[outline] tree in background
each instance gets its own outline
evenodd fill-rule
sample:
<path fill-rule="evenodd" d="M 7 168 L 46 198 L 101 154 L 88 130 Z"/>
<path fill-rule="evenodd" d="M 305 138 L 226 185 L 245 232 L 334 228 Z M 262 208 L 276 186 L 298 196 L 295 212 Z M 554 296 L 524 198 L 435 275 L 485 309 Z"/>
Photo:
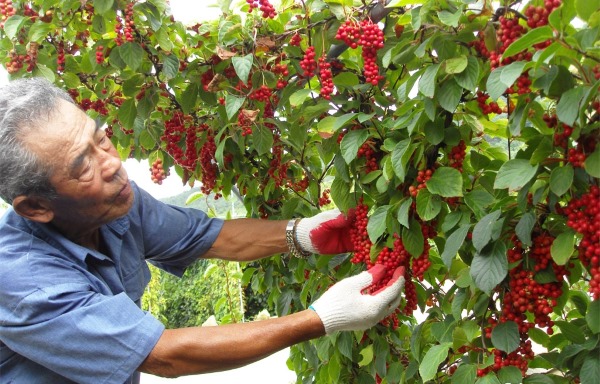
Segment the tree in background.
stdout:
<path fill-rule="evenodd" d="M 255 292 L 268 294 L 268 304 L 281 314 L 303 309 L 335 281 L 378 263 L 407 266 L 405 296 L 398 312 L 367 332 L 344 332 L 292 347 L 289 363 L 301 383 L 598 383 L 600 379 L 600 206 L 599 89 L 600 69 L 598 0 L 536 0 L 519 2 L 404 0 L 284 0 L 274 5 L 269 0 L 219 1 L 223 15 L 214 21 L 188 26 L 173 20 L 166 1 L 1 1 L 2 43 L 6 68 L 12 76 L 43 76 L 64 87 L 83 108 L 105 123 L 123 158 L 148 159 L 155 182 L 173 176 L 216 197 L 240 194 L 249 216 L 267 219 L 309 215 L 324 207 L 356 210 L 357 220 L 352 234 L 354 253 L 303 260 L 281 256 L 246 266 L 241 280 Z M 166 174 L 173 165 L 176 175 Z"/>

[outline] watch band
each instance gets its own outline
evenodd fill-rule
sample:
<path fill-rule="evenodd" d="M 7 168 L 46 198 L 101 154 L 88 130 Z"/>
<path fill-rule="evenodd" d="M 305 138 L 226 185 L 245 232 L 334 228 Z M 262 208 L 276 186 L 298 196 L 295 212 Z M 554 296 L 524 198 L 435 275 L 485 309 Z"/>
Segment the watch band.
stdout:
<path fill-rule="evenodd" d="M 309 257 L 311 253 L 303 250 L 298 244 L 296 240 L 296 227 L 298 223 L 301 219 L 292 219 L 287 223 L 286 230 L 286 240 L 289 250 L 289 252 L 292 256 L 305 259 Z"/>

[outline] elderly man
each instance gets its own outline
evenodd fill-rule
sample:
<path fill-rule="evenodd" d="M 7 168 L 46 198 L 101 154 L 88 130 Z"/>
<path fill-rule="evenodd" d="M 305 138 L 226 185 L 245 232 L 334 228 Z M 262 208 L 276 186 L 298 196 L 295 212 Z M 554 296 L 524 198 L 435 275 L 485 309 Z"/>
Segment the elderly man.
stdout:
<path fill-rule="evenodd" d="M 243 219 L 225 221 L 208 217 L 201 211 L 170 206 L 156 200 L 129 180 L 115 148 L 103 130 L 74 103 L 67 93 L 42 79 L 14 80 L 0 90 L 0 197 L 12 205 L 0 221 L 0 383 L 138 383 L 139 371 L 169 377 L 229 369 L 250 363 L 293 344 L 341 330 L 357 330 L 369 328 L 391 313 L 398 304 L 403 286 L 402 270 L 398 270 L 388 285 L 372 296 L 360 292 L 370 284 L 380 280 L 385 272 L 380 265 L 335 284 L 307 310 L 265 321 L 204 328 L 166 329 L 156 318 L 140 309 L 140 300 L 150 276 L 147 261 L 178 276 L 198 258 L 250 261 L 285 252 L 302 257 L 312 253 L 332 254 L 352 250 L 347 232 L 352 220 L 336 211 L 324 212 L 313 217 L 294 221 Z"/>

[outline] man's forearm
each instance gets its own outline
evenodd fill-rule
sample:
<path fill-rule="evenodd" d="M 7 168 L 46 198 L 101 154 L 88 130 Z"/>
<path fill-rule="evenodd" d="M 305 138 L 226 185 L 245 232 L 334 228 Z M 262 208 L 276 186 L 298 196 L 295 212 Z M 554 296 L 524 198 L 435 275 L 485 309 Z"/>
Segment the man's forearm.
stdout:
<path fill-rule="evenodd" d="M 236 219 L 225 221 L 222 230 L 210 250 L 201 257 L 206 258 L 215 258 L 234 261 L 251 261 L 256 260 L 276 254 L 289 251 L 287 245 L 285 238 L 285 229 L 287 224 L 286 220 L 237 219 Z"/>
<path fill-rule="evenodd" d="M 239 367 L 254 362 L 291 345 L 324 335 L 325 331 L 322 322 L 316 313 L 310 309 L 301 312 L 279 318 L 249 323 L 224 325 L 215 327 L 195 327 L 169 330 L 165 330 L 152 352 L 140 367 L 140 371 L 166 377 L 171 377 L 220 371 Z"/>

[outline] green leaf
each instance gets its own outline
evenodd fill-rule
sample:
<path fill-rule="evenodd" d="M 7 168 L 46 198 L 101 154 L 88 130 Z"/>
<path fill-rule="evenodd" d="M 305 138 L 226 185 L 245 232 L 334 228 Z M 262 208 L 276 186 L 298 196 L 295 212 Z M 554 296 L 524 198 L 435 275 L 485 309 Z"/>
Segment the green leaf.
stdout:
<path fill-rule="evenodd" d="M 421 227 L 418 221 L 413 219 L 410 223 L 410 227 L 402 229 L 402 238 L 403 244 L 406 250 L 414 257 L 419 257 L 423 253 L 424 247 L 424 239 Z"/>
<path fill-rule="evenodd" d="M 138 69 L 142 62 L 145 53 L 142 47 L 138 43 L 132 42 L 127 42 L 119 47 L 119 52 L 121 57 L 130 69 L 134 71 Z"/>
<path fill-rule="evenodd" d="M 520 341 L 519 329 L 517 324 L 513 321 L 506 321 L 506 322 L 497 324 L 492 330 L 491 339 L 493 345 L 498 349 L 507 353 L 511 353 L 518 348 Z"/>
<path fill-rule="evenodd" d="M 455 79 L 451 79 L 442 83 L 437 96 L 438 101 L 440 104 L 440 106 L 449 112 L 454 112 L 457 106 L 460 101 L 462 96 L 463 90 L 454 80 Z"/>
<path fill-rule="evenodd" d="M 269 153 L 273 146 L 274 140 L 272 131 L 263 125 L 256 125 L 253 129 L 252 137 L 253 143 L 259 155 L 263 155 Z"/>
<path fill-rule="evenodd" d="M 43 64 L 37 63 L 36 68 L 35 66 L 34 74 L 37 76 L 41 76 L 47 79 L 48 81 L 53 82 L 55 81 L 56 75 L 55 77 L 55 72 Z"/>
<path fill-rule="evenodd" d="M 558 196 L 562 196 L 568 191 L 572 184 L 574 176 L 574 172 L 573 168 L 571 164 L 566 164 L 566 165 L 553 169 L 550 176 L 550 190 Z"/>
<path fill-rule="evenodd" d="M 437 73 L 440 67 L 440 64 L 434 64 L 428 67 L 427 67 L 421 78 L 419 80 L 418 88 L 421 93 L 426 97 L 433 98 L 435 91 L 436 79 Z"/>
<path fill-rule="evenodd" d="M 236 114 L 244 103 L 246 99 L 245 97 L 242 98 L 234 96 L 228 93 L 225 97 L 225 107 L 228 119 L 231 120 Z"/>
<path fill-rule="evenodd" d="M 369 136 L 368 130 L 363 129 L 358 130 L 353 130 L 347 133 L 343 138 L 340 144 L 342 155 L 347 164 L 350 164 L 357 156 L 359 148 L 362 146 Z"/>
<path fill-rule="evenodd" d="M 178 99 L 179 102 L 182 107 L 183 112 L 187 114 L 191 113 L 195 108 L 199 90 L 199 86 L 195 83 L 188 84 L 188 86 Z"/>
<path fill-rule="evenodd" d="M 433 195 L 426 190 L 420 190 L 417 196 L 416 202 L 417 208 L 417 212 L 421 219 L 425 221 L 429 221 L 435 218 L 439 213 L 442 207 L 441 201 L 438 195 Z"/>
<path fill-rule="evenodd" d="M 476 253 L 471 264 L 471 275 L 476 286 L 483 291 L 488 294 L 506 277 L 508 270 L 508 263 L 506 255 L 506 246 L 502 241 L 497 241 L 484 252 Z"/>
<path fill-rule="evenodd" d="M 439 195 L 443 197 L 458 197 L 462 196 L 462 174 L 457 169 L 450 167 L 442 167 L 437 169 L 426 183 L 427 190 L 433 194 Z"/>
<path fill-rule="evenodd" d="M 356 113 L 350 113 L 340 116 L 328 116 L 321 120 L 317 124 L 317 128 L 319 132 L 330 133 L 336 132 L 338 130 L 343 127 L 351 121 L 355 119 L 357 115 Z"/>
<path fill-rule="evenodd" d="M 600 353 L 598 353 L 598 349 L 594 351 L 590 352 L 583 362 L 580 371 L 580 377 L 581 383 L 592 384 L 600 384 Z"/>
<path fill-rule="evenodd" d="M 496 101 L 501 95 L 505 93 L 507 88 L 513 85 L 516 80 L 522 73 L 526 63 L 518 61 L 505 66 L 497 68 L 491 73 L 487 80 L 486 87 L 492 101 Z"/>
<path fill-rule="evenodd" d="M 576 238 L 575 235 L 575 231 L 569 229 L 564 232 L 558 235 L 554 240 L 551 246 L 551 255 L 553 260 L 559 265 L 565 265 L 570 258 L 574 251 L 574 247 Z"/>
<path fill-rule="evenodd" d="M 475 91 L 479 77 L 480 69 L 478 60 L 472 56 L 468 56 L 468 63 L 466 69 L 457 75 L 455 77 L 456 82 L 462 87 L 473 92 Z"/>
<path fill-rule="evenodd" d="M 600 0 L 575 0 L 575 7 L 578 17 L 584 21 L 588 22 L 592 14 L 600 9 Z"/>
<path fill-rule="evenodd" d="M 15 39 L 21 28 L 22 23 L 25 21 L 25 18 L 22 16 L 16 14 L 9 17 L 4 23 L 4 31 L 6 35 L 9 39 Z"/>
<path fill-rule="evenodd" d="M 296 107 L 302 105 L 304 101 L 312 91 L 309 89 L 300 89 L 292 94 L 289 98 L 290 104 L 292 107 Z"/>
<path fill-rule="evenodd" d="M 458 27 L 458 24 L 459 20 L 462 15 L 462 10 L 459 9 L 459 10 L 454 13 L 448 12 L 450 11 L 445 10 L 438 12 L 438 16 L 441 22 L 446 25 L 456 28 Z"/>
<path fill-rule="evenodd" d="M 591 302 L 589 306 L 587 312 L 585 316 L 588 326 L 592 333 L 596 334 L 600 333 L 600 298 Z"/>
<path fill-rule="evenodd" d="M 352 354 L 353 346 L 353 339 L 351 333 L 347 332 L 339 332 L 336 342 L 336 347 L 339 352 L 344 356 L 349 359 L 353 359 L 353 352 Z"/>
<path fill-rule="evenodd" d="M 450 343 L 442 343 L 444 344 L 434 345 L 428 350 L 419 366 L 419 372 L 424 383 L 434 378 L 438 371 L 438 366 L 447 358 L 449 350 L 452 344 Z"/>
<path fill-rule="evenodd" d="M 387 227 L 386 223 L 391 206 L 389 205 L 388 205 L 378 207 L 369 218 L 367 226 L 367 230 L 370 239 L 372 243 L 376 243 L 378 239 L 382 236 L 385 231 Z"/>
<path fill-rule="evenodd" d="M 587 173 L 593 177 L 600 178 L 600 147 L 597 147 L 595 151 L 590 155 L 586 159 L 584 163 L 584 167 Z"/>
<path fill-rule="evenodd" d="M 565 92 L 561 97 L 557 105 L 556 109 L 556 113 L 559 120 L 564 123 L 572 126 L 576 120 L 578 116 L 579 106 L 584 96 L 585 92 L 584 88 L 580 87 L 576 87 Z"/>
<path fill-rule="evenodd" d="M 105 13 L 111 9 L 113 5 L 113 0 L 94 0 L 94 12 L 101 15 Z"/>
<path fill-rule="evenodd" d="M 246 84 L 253 64 L 253 58 L 254 58 L 253 54 L 249 54 L 242 57 L 236 56 L 232 57 L 232 63 L 237 75 L 244 84 Z"/>
<path fill-rule="evenodd" d="M 523 379 L 520 369 L 514 366 L 505 366 L 499 370 L 497 374 L 499 379 L 501 383 L 521 384 Z"/>
<path fill-rule="evenodd" d="M 504 59 L 515 55 L 520 52 L 529 48 L 536 44 L 540 43 L 553 38 L 553 32 L 551 26 L 545 26 L 532 29 L 510 44 L 501 57 Z"/>
<path fill-rule="evenodd" d="M 483 217 L 475 226 L 473 230 L 472 242 L 474 247 L 479 251 L 480 251 L 489 243 L 493 236 L 493 231 L 498 220 L 500 218 L 501 212 L 500 210 L 497 210 Z"/>
<path fill-rule="evenodd" d="M 137 115 L 137 109 L 135 103 L 135 99 L 127 99 L 120 107 L 118 111 L 118 116 L 121 123 L 125 128 L 129 129 L 133 128 L 134 121 Z"/>
<path fill-rule="evenodd" d="M 465 55 L 460 55 L 462 56 L 452 58 L 447 60 L 443 62 L 444 68 L 446 73 L 451 74 L 457 74 L 462 72 L 466 69 L 469 62 Z"/>
<path fill-rule="evenodd" d="M 407 228 L 409 227 L 409 216 L 410 208 L 412 204 L 412 199 L 408 198 L 403 201 L 398 210 L 397 215 L 398 222 L 402 225 Z"/>
<path fill-rule="evenodd" d="M 451 384 L 457 384 L 474 383 L 476 379 L 477 369 L 476 365 L 470 364 L 460 364 L 454 374 L 451 377 Z"/>
<path fill-rule="evenodd" d="M 527 159 L 514 159 L 508 161 L 501 166 L 497 174 L 494 184 L 494 189 L 503 189 L 507 188 L 511 191 L 518 191 L 536 175 L 538 169 L 537 165 L 531 165 Z"/>
<path fill-rule="evenodd" d="M 530 246 L 532 245 L 531 234 L 536 222 L 537 217 L 534 212 L 526 212 L 521 218 L 515 228 L 515 232 L 521 242 L 525 245 Z"/>
<path fill-rule="evenodd" d="M 373 345 L 371 344 L 361 350 L 360 354 L 362 358 L 360 362 L 358 362 L 358 365 L 362 367 L 363 366 L 365 366 L 369 364 L 373 361 Z"/>
<path fill-rule="evenodd" d="M 489 206 L 494 202 L 494 197 L 490 193 L 483 189 L 473 189 L 473 190 L 465 194 L 464 199 L 465 204 L 472 210 L 476 217 L 476 218 L 480 218 L 486 215 L 488 211 L 487 208 Z"/>
<path fill-rule="evenodd" d="M 573 323 L 566 321 L 555 321 L 555 325 L 559 328 L 562 334 L 570 341 L 576 344 L 583 344 L 586 340 L 586 338 L 581 329 L 581 328 Z"/>
<path fill-rule="evenodd" d="M 179 69 L 179 60 L 175 54 L 168 54 L 160 53 L 160 57 L 163 63 L 163 69 L 162 73 L 163 73 L 167 81 L 173 78 L 178 75 Z"/>
<path fill-rule="evenodd" d="M 156 38 L 161 49 L 167 52 L 169 52 L 174 49 L 173 48 L 173 43 L 170 38 L 169 35 L 169 28 L 166 26 L 162 26 L 156 33 Z"/>
<path fill-rule="evenodd" d="M 470 225 L 467 224 L 462 225 L 451 234 L 450 235 L 445 243 L 444 249 L 441 256 L 442 260 L 449 270 L 453 260 L 458 252 L 464 241 L 470 229 Z"/>
<path fill-rule="evenodd" d="M 41 43 L 51 31 L 55 30 L 54 29 L 52 24 L 43 22 L 38 19 L 31 27 L 29 31 L 29 41 Z"/>
<path fill-rule="evenodd" d="M 404 160 L 404 156 L 409 148 L 411 143 L 411 139 L 409 138 L 398 142 L 392 151 L 391 155 L 391 159 L 393 167 L 395 173 L 402 182 L 406 175 L 406 165 Z"/>

